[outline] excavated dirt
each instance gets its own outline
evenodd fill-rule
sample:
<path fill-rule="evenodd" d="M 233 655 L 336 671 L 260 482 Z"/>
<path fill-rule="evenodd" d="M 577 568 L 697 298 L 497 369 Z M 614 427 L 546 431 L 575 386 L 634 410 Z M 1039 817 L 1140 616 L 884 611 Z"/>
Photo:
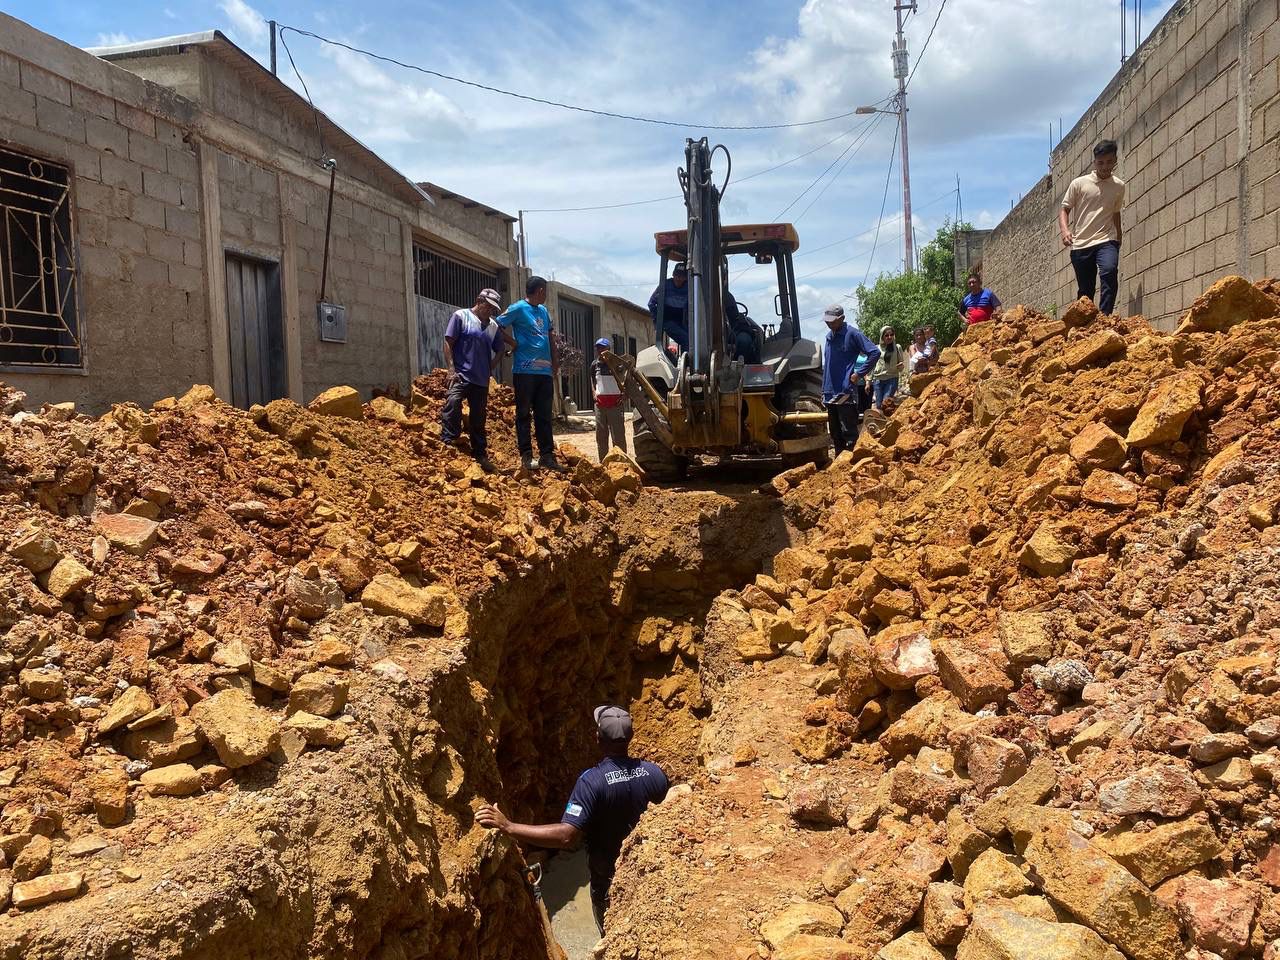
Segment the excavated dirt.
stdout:
<path fill-rule="evenodd" d="M 1058 321 L 1017 308 L 967 333 L 897 411 L 825 471 L 807 465 L 753 491 L 655 490 L 617 453 L 598 466 L 564 448 L 567 478 L 517 473 L 509 394 L 500 387 L 489 410 L 494 476 L 436 439 L 444 376 L 420 377 L 407 405 L 335 387 L 304 409 L 286 401 L 238 412 L 201 387 L 145 410 L 126 404 L 93 421 L 64 406 L 25 412 L 20 395 L 0 385 L 0 903 L 0 958 L 555 958 L 514 844 L 475 825 L 472 810 L 494 800 L 516 819 L 554 819 L 578 771 L 595 760 L 589 707 L 609 699 L 633 705 L 637 754 L 660 761 L 679 784 L 625 845 L 599 957 L 871 960 L 1276 958 L 1280 933 L 1280 746 L 1280 526 L 1280 287 L 1230 278 L 1209 291 L 1173 336 L 1075 304 Z"/>
<path fill-rule="evenodd" d="M 708 710 L 697 669 L 707 604 L 722 589 L 749 580 L 788 539 L 779 502 L 765 497 L 649 492 L 625 459 L 597 466 L 565 450 L 569 478 L 517 475 L 509 391 L 499 388 L 490 409 L 494 477 L 435 439 L 444 378 L 420 378 L 408 409 L 386 397 L 364 406 L 344 387 L 325 393 L 306 410 L 284 400 L 246 413 L 223 405 L 204 387 L 145 411 L 126 404 L 95 422 L 64 406 L 24 412 L 19 394 L 0 387 L 0 593 L 4 595 L 0 701 L 0 908 L 0 958 L 553 957 L 514 846 L 473 823 L 474 807 L 495 800 L 517 818 L 552 817 L 581 769 L 595 760 L 589 707 L 606 700 L 632 702 L 640 730 L 636 746 L 681 777 L 694 774 L 701 718 Z"/>
<path fill-rule="evenodd" d="M 775 557 L 770 576 L 717 598 L 709 614 L 701 669 L 713 712 L 703 730 L 693 788 L 647 815 L 623 852 L 603 955 L 613 960 L 668 957 L 797 960 L 1011 960 L 1015 959 L 1280 957 L 1280 750 L 1280 526 L 1280 308 L 1274 286 L 1229 278 L 1207 292 L 1175 335 L 1158 334 L 1141 318 L 1102 317 L 1084 300 L 1056 320 L 1015 307 L 998 323 L 972 328 L 889 421 L 826 471 L 796 470 L 773 484 L 806 542 Z"/>

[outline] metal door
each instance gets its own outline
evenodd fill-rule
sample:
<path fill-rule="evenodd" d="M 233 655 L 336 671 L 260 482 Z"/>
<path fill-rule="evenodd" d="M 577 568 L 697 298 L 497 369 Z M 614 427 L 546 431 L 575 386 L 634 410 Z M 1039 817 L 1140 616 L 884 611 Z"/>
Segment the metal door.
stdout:
<path fill-rule="evenodd" d="M 566 396 L 572 399 L 580 410 L 588 410 L 593 406 L 589 380 L 589 367 L 594 358 L 592 333 L 593 329 L 593 312 L 591 306 L 564 298 L 559 299 L 559 332 L 582 353 L 584 360 L 580 370 L 564 377 L 566 388 Z"/>
<path fill-rule="evenodd" d="M 277 264 L 226 254 L 227 302 L 231 358 L 232 404 L 243 409 L 283 397 L 287 394 L 279 273 Z"/>

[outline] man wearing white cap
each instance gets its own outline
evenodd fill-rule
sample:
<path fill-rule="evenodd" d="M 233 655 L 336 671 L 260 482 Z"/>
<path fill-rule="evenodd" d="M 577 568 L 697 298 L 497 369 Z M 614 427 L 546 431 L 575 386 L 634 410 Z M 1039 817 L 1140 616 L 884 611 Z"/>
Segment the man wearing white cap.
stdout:
<path fill-rule="evenodd" d="M 650 804 L 663 802 L 669 787 L 668 778 L 656 764 L 628 756 L 633 727 L 629 712 L 617 705 L 603 705 L 595 708 L 594 717 L 597 727 L 597 742 L 604 756 L 598 764 L 580 774 L 559 823 L 536 825 L 511 822 L 495 805 L 482 805 L 474 817 L 484 827 L 500 830 L 519 841 L 554 849 L 574 849 L 585 836 L 587 850 L 593 911 L 601 936 L 610 887 L 621 846 Z"/>
<path fill-rule="evenodd" d="M 492 472 L 494 467 L 487 457 L 486 414 L 493 359 L 503 349 L 504 343 L 497 324 L 492 320 L 501 310 L 501 301 L 496 290 L 487 287 L 478 294 L 473 308 L 457 310 L 449 319 L 445 333 L 449 366 L 452 376 L 446 401 L 442 410 L 441 439 L 446 444 L 455 444 L 460 436 L 463 400 L 468 404 L 468 433 L 472 455 L 486 472 Z"/>

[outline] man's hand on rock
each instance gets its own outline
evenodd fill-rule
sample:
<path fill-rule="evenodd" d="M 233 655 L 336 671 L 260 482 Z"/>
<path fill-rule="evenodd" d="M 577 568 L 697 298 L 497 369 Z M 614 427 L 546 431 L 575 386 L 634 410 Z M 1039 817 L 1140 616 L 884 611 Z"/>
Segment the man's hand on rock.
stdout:
<path fill-rule="evenodd" d="M 475 814 L 475 821 L 487 829 L 496 829 L 504 833 L 508 832 L 510 825 L 510 821 L 496 805 L 484 804 L 478 808 Z"/>

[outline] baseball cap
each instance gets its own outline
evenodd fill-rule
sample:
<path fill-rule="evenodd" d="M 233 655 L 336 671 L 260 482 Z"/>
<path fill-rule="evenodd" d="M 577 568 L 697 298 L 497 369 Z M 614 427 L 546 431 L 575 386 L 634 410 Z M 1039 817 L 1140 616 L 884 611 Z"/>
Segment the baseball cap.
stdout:
<path fill-rule="evenodd" d="M 502 309 L 501 301 L 498 292 L 492 288 L 485 288 L 478 294 L 478 298 L 487 302 L 496 309 Z"/>
<path fill-rule="evenodd" d="M 612 346 L 611 341 L 607 338 L 602 337 L 595 342 L 595 347 L 599 348 L 600 347 L 609 348 Z"/>
<path fill-rule="evenodd" d="M 633 730 L 632 718 L 626 710 L 616 705 L 602 705 L 594 709 L 594 717 L 600 737 L 605 740 L 614 742 L 627 740 L 631 738 Z"/>
<path fill-rule="evenodd" d="M 688 269 L 686 264 L 683 262 L 678 262 L 674 268 L 674 273 L 681 274 L 687 274 Z"/>
<path fill-rule="evenodd" d="M 824 321 L 828 319 L 843 319 L 845 315 L 844 308 L 838 304 L 833 304 L 824 311 L 823 317 Z"/>

